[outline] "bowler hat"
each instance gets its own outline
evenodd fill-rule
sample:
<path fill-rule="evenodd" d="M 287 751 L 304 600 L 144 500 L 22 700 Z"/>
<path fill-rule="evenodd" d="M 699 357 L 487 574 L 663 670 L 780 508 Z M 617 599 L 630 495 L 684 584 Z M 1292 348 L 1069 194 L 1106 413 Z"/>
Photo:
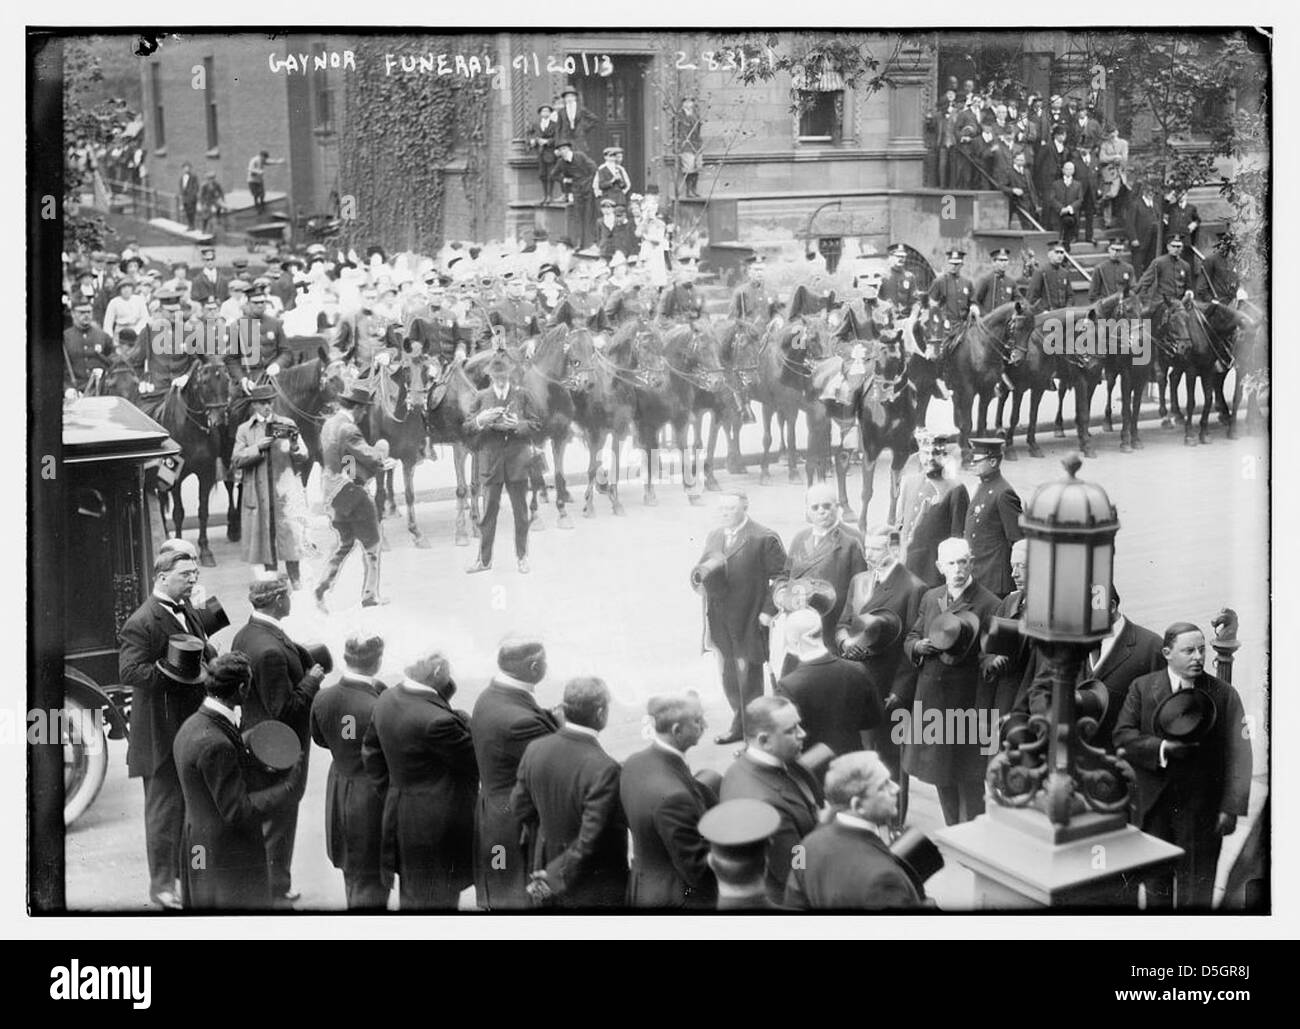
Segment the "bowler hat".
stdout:
<path fill-rule="evenodd" d="M 851 630 L 853 634 L 848 641 L 873 651 L 890 647 L 902 636 L 903 626 L 900 618 L 896 613 L 885 608 L 877 608 L 854 616 L 851 622 Z"/>
<path fill-rule="evenodd" d="M 327 675 L 333 670 L 333 664 L 332 655 L 328 647 L 323 643 L 311 643 L 304 646 L 314 663 L 320 665 Z"/>
<path fill-rule="evenodd" d="M 303 752 L 297 735 L 287 724 L 271 719 L 258 723 L 241 734 L 247 748 L 257 762 L 268 772 L 283 772 L 294 767 Z"/>
<path fill-rule="evenodd" d="M 231 624 L 226 612 L 217 597 L 209 596 L 203 606 L 196 609 L 198 620 L 206 636 L 210 637 Z"/>
<path fill-rule="evenodd" d="M 569 95 L 578 96 L 578 91 L 573 86 L 566 86 L 561 90 L 559 95 L 562 98 Z"/>
<path fill-rule="evenodd" d="M 169 637 L 166 656 L 155 662 L 155 668 L 164 675 L 174 681 L 189 685 L 198 685 L 204 682 L 206 671 L 203 661 L 204 643 L 200 638 L 187 634 L 176 634 Z"/>
<path fill-rule="evenodd" d="M 1153 723 L 1156 735 L 1166 740 L 1184 742 L 1197 742 L 1206 737 L 1213 727 L 1217 719 L 1217 708 L 1210 694 L 1202 689 L 1194 687 L 1183 689 L 1171 694 L 1156 706 L 1153 716 Z"/>
<path fill-rule="evenodd" d="M 1011 657 L 1018 655 L 1025 641 L 1020 620 L 997 616 L 991 619 L 986 644 L 986 653 Z"/>
<path fill-rule="evenodd" d="M 249 400 L 257 402 L 269 402 L 274 400 L 276 396 L 275 388 L 269 384 L 256 386 L 250 393 Z"/>
<path fill-rule="evenodd" d="M 351 406 L 364 406 L 372 403 L 372 395 L 361 385 L 354 383 L 347 387 L 345 391 L 336 398 L 339 403 Z"/>
<path fill-rule="evenodd" d="M 923 883 L 944 867 L 944 860 L 937 846 L 917 828 L 909 828 L 889 846 L 890 851 L 902 864 L 909 877 L 919 893 L 923 893 Z"/>
<path fill-rule="evenodd" d="M 958 612 L 944 612 L 935 617 L 927 626 L 926 636 L 940 652 L 940 659 L 947 664 L 959 664 L 968 659 L 978 646 L 980 622 L 978 616 L 970 610 Z"/>

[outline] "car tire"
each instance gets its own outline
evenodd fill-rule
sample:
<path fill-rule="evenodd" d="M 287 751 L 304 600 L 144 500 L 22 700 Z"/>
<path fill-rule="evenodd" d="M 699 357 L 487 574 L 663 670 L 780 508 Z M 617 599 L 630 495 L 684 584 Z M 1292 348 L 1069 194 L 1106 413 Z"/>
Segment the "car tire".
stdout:
<path fill-rule="evenodd" d="M 93 804 L 105 780 L 108 762 L 107 740 L 99 713 L 76 699 L 67 696 L 63 707 L 64 723 L 61 730 L 64 753 L 65 825 L 70 826 Z"/>

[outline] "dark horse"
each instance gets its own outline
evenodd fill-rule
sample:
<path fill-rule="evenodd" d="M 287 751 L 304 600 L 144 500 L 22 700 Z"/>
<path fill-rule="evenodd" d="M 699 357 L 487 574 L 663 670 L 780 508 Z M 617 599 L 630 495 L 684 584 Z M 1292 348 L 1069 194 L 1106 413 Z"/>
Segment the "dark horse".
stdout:
<path fill-rule="evenodd" d="M 715 334 L 718 355 L 724 370 L 724 388 L 730 395 L 723 407 L 732 411 L 732 418 L 711 419 L 705 462 L 706 471 L 711 471 L 718 433 L 726 425 L 728 445 L 726 467 L 730 474 L 745 474 L 745 463 L 741 449 L 740 434 L 743 424 L 754 420 L 750 406 L 760 369 L 760 355 L 764 331 L 757 322 L 740 319 L 732 319 L 719 324 Z"/>
<path fill-rule="evenodd" d="M 431 545 L 420 530 L 416 517 L 414 476 L 416 465 L 427 456 L 428 427 L 426 423 L 427 385 L 422 383 L 418 389 L 413 387 L 410 366 L 379 365 L 372 371 L 373 401 L 366 410 L 362 426 L 367 441 L 374 443 L 381 439 L 388 442 L 390 457 L 402 466 L 408 530 L 416 547 L 425 550 Z M 375 507 L 379 519 L 396 512 L 392 473 L 376 475 Z"/>
<path fill-rule="evenodd" d="M 638 337 L 654 331 L 634 321 L 623 325 L 603 349 L 596 347 L 592 333 L 584 326 L 573 327 L 566 335 L 565 342 L 570 390 L 574 408 L 574 422 L 583 432 L 589 456 L 587 479 L 583 510 L 584 517 L 595 517 L 594 492 L 598 489 L 608 493 L 614 515 L 623 515 L 624 509 L 618 494 L 622 445 L 631 435 L 635 421 Z M 602 451 L 608 442 L 611 459 L 607 483 L 596 484 Z"/>
<path fill-rule="evenodd" d="M 691 504 L 701 503 L 702 486 L 696 465 L 699 439 L 693 452 L 688 446 L 688 428 L 696 422 L 696 412 L 701 393 L 712 393 L 723 378 L 713 339 L 696 331 L 692 325 L 668 323 L 663 328 L 663 335 L 652 331 L 640 331 L 635 334 L 632 351 L 635 371 L 635 423 L 638 447 L 644 452 L 644 502 L 651 507 L 658 503 L 654 482 L 664 470 L 661 460 L 661 436 L 667 427 L 672 429 L 672 450 L 677 451 L 683 487 Z"/>
<path fill-rule="evenodd" d="M 950 399 L 941 381 L 941 363 L 939 358 L 943 341 L 942 327 L 936 309 L 921 303 L 901 325 L 905 350 L 907 354 L 907 377 L 916 390 L 916 421 L 918 425 L 925 425 L 929 404 L 932 399 L 946 400 Z"/>
<path fill-rule="evenodd" d="M 1034 320 L 1027 306 L 1019 299 L 994 308 L 986 315 L 963 326 L 949 347 L 942 364 L 944 381 L 954 394 L 953 407 L 955 420 L 959 429 L 964 462 L 969 461 L 972 430 L 972 404 L 978 404 L 977 432 L 982 436 L 987 430 L 988 407 L 997 392 L 1007 358 L 1013 349 L 1025 350 L 1029 334 L 1034 330 Z"/>
<path fill-rule="evenodd" d="M 1240 313 L 1220 304 L 1203 304 L 1190 300 L 1181 302 L 1166 301 L 1164 314 L 1170 330 L 1163 337 L 1157 336 L 1158 345 L 1170 371 L 1170 381 L 1173 386 L 1171 402 L 1178 411 L 1177 382 L 1182 376 L 1187 378 L 1187 404 L 1185 416 L 1178 412 L 1184 424 L 1184 444 L 1191 446 L 1210 443 L 1208 421 L 1217 393 L 1222 396 L 1222 381 L 1233 362 L 1232 339 L 1237 329 L 1250 324 Z M 1192 424 L 1195 414 L 1195 386 L 1199 379 L 1204 400 L 1198 435 L 1193 437 Z M 1224 403 L 1224 416 L 1231 429 L 1231 421 Z M 1162 414 L 1164 397 L 1162 376 L 1161 387 Z"/>
<path fill-rule="evenodd" d="M 572 501 L 564 471 L 564 455 L 574 418 L 575 408 L 571 392 L 575 385 L 568 340 L 570 330 L 563 326 L 555 326 L 535 341 L 531 361 L 522 367 L 521 384 L 533 397 L 541 414 L 541 424 L 533 443 L 540 451 L 549 440 L 553 464 L 558 528 L 573 529 L 566 507 Z M 542 525 L 537 511 L 539 494 L 545 500 L 545 479 L 539 475 L 540 488 L 533 488 L 530 500 L 530 521 L 535 530 Z"/>
<path fill-rule="evenodd" d="M 785 434 L 784 447 L 787 459 L 789 481 L 798 483 L 796 434 L 797 420 L 802 410 L 810 421 L 820 413 L 821 405 L 811 394 L 811 383 L 814 365 L 826 356 L 827 348 L 826 332 L 818 319 L 797 318 L 788 324 L 775 317 L 764 331 L 757 353 L 758 371 L 752 394 L 761 405 L 763 430 L 760 482 L 768 482 L 772 438 L 771 427 L 773 414 L 777 417 L 779 431 Z"/>
<path fill-rule="evenodd" d="M 170 490 L 174 536 L 181 539 L 185 514 L 181 493 L 183 484 L 191 475 L 198 478 L 199 562 L 206 567 L 213 567 L 216 563 L 209 547 L 207 533 L 210 494 L 216 483 L 217 461 L 221 454 L 222 436 L 226 424 L 231 384 L 227 369 L 222 361 L 197 359 L 189 368 L 184 386 L 171 385 L 153 416 L 179 446 L 183 463 L 180 473 Z M 165 498 L 160 495 L 160 512 L 166 522 Z"/>

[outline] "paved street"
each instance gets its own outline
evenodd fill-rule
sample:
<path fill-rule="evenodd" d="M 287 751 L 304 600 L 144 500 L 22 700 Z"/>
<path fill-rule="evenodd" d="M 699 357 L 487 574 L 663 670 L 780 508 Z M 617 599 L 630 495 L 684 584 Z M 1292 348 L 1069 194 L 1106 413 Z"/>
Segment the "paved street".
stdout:
<path fill-rule="evenodd" d="M 608 681 L 616 699 L 603 745 L 619 759 L 642 746 L 644 702 L 656 692 L 694 687 L 705 697 L 711 738 L 729 719 L 710 655 L 700 655 L 701 605 L 686 581 L 714 517 L 711 505 L 691 507 L 679 487 L 660 487 L 658 508 L 644 507 L 636 483 L 624 488 L 626 517 L 613 517 L 606 497 L 598 497 L 597 517 L 585 520 L 575 504 L 573 532 L 556 530 L 553 507 L 544 508 L 547 528 L 531 539 L 532 575 L 520 576 L 510 559 L 510 515 L 503 509 L 493 572 L 468 578 L 464 573 L 473 551 L 452 545 L 454 502 L 438 499 L 417 505 L 418 520 L 433 546 L 414 549 L 399 518 L 384 523 L 391 550 L 383 558 L 383 588 L 391 606 L 361 611 L 359 555 L 352 557 L 332 597 L 333 615 L 321 616 L 302 593 L 287 628 L 299 640 L 324 639 L 339 662 L 344 635 L 363 625 L 379 631 L 390 641 L 381 678 L 396 679 L 405 660 L 424 647 L 441 646 L 450 655 L 460 688 L 456 703 L 468 710 L 492 673 L 496 643 L 506 632 L 534 632 L 546 640 L 551 670 L 538 696 L 547 707 L 558 703 L 563 682 L 576 673 L 597 673 Z M 1269 578 L 1267 445 L 1262 438 L 1227 441 L 1218 429 L 1210 446 L 1185 448 L 1180 430 L 1149 430 L 1141 453 L 1121 455 L 1114 435 L 1099 438 L 1100 457 L 1085 462 L 1081 476 L 1104 485 L 1121 517 L 1115 580 L 1128 616 L 1158 632 L 1175 619 L 1187 618 L 1205 626 L 1221 606 L 1233 607 L 1240 617 L 1242 642 L 1233 678 L 1257 727 L 1252 815 L 1262 800 L 1267 763 L 1264 706 Z M 126 778 L 124 743 L 112 743 L 109 777 L 96 804 L 67 835 L 67 898 L 70 909 L 140 910 L 146 897 L 141 785 Z M 343 905 L 342 877 L 325 859 L 322 824 L 328 755 L 316 747 L 300 818 L 293 877 L 304 909 L 338 909 Z M 749 488 L 752 517 L 789 539 L 802 525 L 802 486 L 786 483 L 784 467 L 762 488 L 753 467 L 746 476 L 717 476 Z M 235 624 L 217 638 L 224 645 L 247 616 L 247 570 L 220 528 L 211 535 L 218 566 L 202 574 L 207 590 L 220 596 Z M 1064 476 L 1059 461 L 1069 447 L 1047 436 L 1041 461 L 1022 456 L 1005 473 L 1026 501 L 1035 483 Z M 931 881 L 931 893 L 947 910 L 970 906 L 971 880 L 966 872 L 950 866 Z M 925 830 L 941 827 L 934 789 L 913 782 L 911 822 Z M 692 767 L 727 768 L 732 751 L 707 743 L 688 754 Z M 418 481 L 422 491 L 450 483 L 450 461 L 422 465 Z M 881 463 L 870 521 L 884 521 L 888 503 L 887 467 Z M 318 514 L 314 533 L 320 546 L 329 546 L 330 532 Z M 1243 821 L 1224 853 L 1234 854 L 1251 823 Z M 746 429 L 746 451 L 758 450 L 757 429 Z M 583 464 L 581 448 L 571 448 L 573 469 Z M 853 467 L 850 493 L 856 504 L 858 468 Z"/>

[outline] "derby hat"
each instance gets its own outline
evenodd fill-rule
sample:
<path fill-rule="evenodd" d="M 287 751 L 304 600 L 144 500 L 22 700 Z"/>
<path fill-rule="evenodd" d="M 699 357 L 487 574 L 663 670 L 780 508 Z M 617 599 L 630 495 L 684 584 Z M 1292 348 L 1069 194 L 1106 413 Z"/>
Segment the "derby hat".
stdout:
<path fill-rule="evenodd" d="M 922 884 L 944 867 L 944 860 L 937 846 L 917 828 L 908 828 L 889 847 L 890 852 L 899 860 L 919 893 L 924 893 Z"/>
<path fill-rule="evenodd" d="M 204 653 L 204 642 L 197 637 L 187 634 L 176 634 L 169 637 L 166 656 L 155 662 L 155 668 L 169 679 L 188 685 L 201 685 L 206 677 L 206 668 L 203 661 Z"/>
<path fill-rule="evenodd" d="M 967 610 L 959 612 L 944 612 L 934 618 L 927 627 L 926 636 L 940 652 L 940 659 L 947 664 L 960 664 L 969 658 L 979 646 L 979 616 L 972 611 Z"/>
<path fill-rule="evenodd" d="M 885 608 L 878 608 L 854 616 L 851 622 L 851 635 L 847 642 L 872 650 L 887 648 L 896 643 L 903 633 L 902 621 L 896 613 Z"/>
<path fill-rule="evenodd" d="M 988 654 L 1012 657 L 1017 656 L 1025 641 L 1020 620 L 998 616 L 994 616 L 991 620 L 985 649 Z"/>
<path fill-rule="evenodd" d="M 206 636 L 210 637 L 231 624 L 223 607 L 217 597 L 211 595 L 202 606 L 196 609 L 197 618 Z"/>
<path fill-rule="evenodd" d="M 792 611 L 807 607 L 824 616 L 834 607 L 837 594 L 834 585 L 826 580 L 814 578 L 784 580 L 773 588 L 773 600 L 778 609 L 784 611 Z"/>
<path fill-rule="evenodd" d="M 287 724 L 274 720 L 267 720 L 257 724 L 241 734 L 247 749 L 263 770 L 269 773 L 283 772 L 293 768 L 301 757 L 302 747 L 297 735 Z"/>
<path fill-rule="evenodd" d="M 347 387 L 345 391 L 336 398 L 339 403 L 351 406 L 365 406 L 371 404 L 373 400 L 371 393 L 359 384 L 353 383 Z"/>
<path fill-rule="evenodd" d="M 276 392 L 274 386 L 267 384 L 255 386 L 249 394 L 249 400 L 256 402 L 268 402 L 273 401 L 276 397 Z"/>
<path fill-rule="evenodd" d="M 303 646 L 314 663 L 320 665 L 326 674 L 332 673 L 333 667 L 332 653 L 324 643 L 310 643 Z"/>
<path fill-rule="evenodd" d="M 1209 693 L 1197 687 L 1183 689 L 1169 695 L 1156 706 L 1153 716 L 1153 723 L 1156 735 L 1165 740 L 1184 742 L 1198 742 L 1207 736 L 1217 721 L 1217 707 Z"/>

